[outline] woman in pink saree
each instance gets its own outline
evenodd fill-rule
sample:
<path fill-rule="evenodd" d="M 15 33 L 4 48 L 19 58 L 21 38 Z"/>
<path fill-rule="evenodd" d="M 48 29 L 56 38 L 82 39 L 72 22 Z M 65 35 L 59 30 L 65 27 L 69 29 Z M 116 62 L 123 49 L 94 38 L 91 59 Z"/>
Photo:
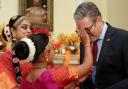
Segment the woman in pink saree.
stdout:
<path fill-rule="evenodd" d="M 38 34 L 32 35 L 26 38 L 21 39 L 21 41 L 18 41 L 15 46 L 15 52 L 16 56 L 20 59 L 26 59 L 24 60 L 28 62 L 32 61 L 33 65 L 33 71 L 30 72 L 25 79 L 23 79 L 20 85 L 20 89 L 63 89 L 64 87 L 65 86 L 72 82 L 76 81 L 80 78 L 87 75 L 90 70 L 91 70 L 92 62 L 92 54 L 90 45 L 90 41 L 88 36 L 84 30 L 81 30 L 78 32 L 82 42 L 83 42 L 85 51 L 85 56 L 83 64 L 73 67 L 63 66 L 65 67 L 58 68 L 60 67 L 55 67 L 51 69 L 48 68 L 48 65 L 53 61 L 54 51 L 52 45 L 52 43 L 49 37 L 45 34 Z"/>

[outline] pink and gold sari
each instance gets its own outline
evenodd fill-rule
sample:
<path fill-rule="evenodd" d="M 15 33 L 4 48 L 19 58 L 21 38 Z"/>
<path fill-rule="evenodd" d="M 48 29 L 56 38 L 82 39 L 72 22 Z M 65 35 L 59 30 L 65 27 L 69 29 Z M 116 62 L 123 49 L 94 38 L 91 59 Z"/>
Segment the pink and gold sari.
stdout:
<path fill-rule="evenodd" d="M 3 62 L 4 61 L 0 60 L 0 89 L 14 89 L 12 88 L 16 86 L 16 83 L 13 77 L 7 69 L 7 66 L 3 64 Z"/>
<path fill-rule="evenodd" d="M 55 67 L 57 68 L 50 69 L 42 73 L 37 79 L 32 81 L 33 82 L 29 82 L 29 81 L 25 79 L 21 82 L 20 89 L 63 89 L 64 87 L 65 86 L 70 83 L 78 79 L 78 71 L 76 67 L 72 68 L 65 66 L 66 67 L 59 68 Z"/>
<path fill-rule="evenodd" d="M 12 55 L 10 51 L 9 51 L 7 52 L 6 52 L 0 55 L 0 89 L 13 89 L 13 86 L 14 88 L 17 84 L 15 80 L 16 75 L 15 74 L 14 68 L 12 60 Z M 25 78 L 28 73 L 32 71 L 32 63 L 26 62 L 22 60 L 20 61 L 19 61 L 21 72 L 23 78 Z"/>

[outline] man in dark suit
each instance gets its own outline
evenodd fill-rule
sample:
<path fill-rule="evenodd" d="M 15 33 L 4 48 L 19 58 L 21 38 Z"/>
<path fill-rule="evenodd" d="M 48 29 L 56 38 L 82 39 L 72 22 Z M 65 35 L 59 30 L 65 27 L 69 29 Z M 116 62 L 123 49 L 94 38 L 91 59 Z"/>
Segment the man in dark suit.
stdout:
<path fill-rule="evenodd" d="M 86 31 L 89 35 L 92 44 L 96 41 L 97 41 L 98 49 L 96 60 L 96 64 L 95 62 L 94 67 L 92 74 L 92 81 L 88 78 L 82 83 L 81 84 L 80 88 L 83 89 L 93 89 L 92 85 L 96 85 L 94 86 L 98 89 L 128 89 L 128 32 L 121 29 L 112 27 L 112 26 L 107 23 L 102 21 L 102 17 L 100 12 L 96 5 L 94 3 L 90 2 L 85 2 L 81 4 L 80 4 L 76 10 L 74 14 L 74 18 L 76 23 L 77 29 L 77 30 L 81 29 L 86 30 Z M 80 60 L 82 64 L 84 50 L 83 52 L 82 42 L 80 45 L 80 53 L 81 57 Z"/>

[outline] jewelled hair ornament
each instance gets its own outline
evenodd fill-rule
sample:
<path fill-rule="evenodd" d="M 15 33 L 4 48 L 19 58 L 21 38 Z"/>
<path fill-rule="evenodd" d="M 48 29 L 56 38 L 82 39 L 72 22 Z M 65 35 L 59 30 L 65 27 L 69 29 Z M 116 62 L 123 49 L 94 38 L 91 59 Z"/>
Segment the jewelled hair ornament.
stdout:
<path fill-rule="evenodd" d="M 18 25 L 24 20 L 28 18 L 24 16 L 22 16 L 18 18 L 13 25 L 14 27 L 18 27 L 16 26 Z"/>
<path fill-rule="evenodd" d="M 23 20 L 28 19 L 26 16 L 20 15 L 16 15 L 18 16 L 13 16 L 9 21 L 9 27 L 12 28 L 12 27 L 14 28 L 18 27 L 16 26 L 19 25 Z"/>
<path fill-rule="evenodd" d="M 2 31 L 2 35 L 5 41 L 12 41 L 12 37 L 13 39 L 12 34 L 10 30 L 8 25 L 6 26 L 5 27 Z"/>
<path fill-rule="evenodd" d="M 23 41 L 28 45 L 29 50 L 29 54 L 27 58 L 26 59 L 27 62 L 32 61 L 34 60 L 35 52 L 36 52 L 36 48 L 34 44 L 34 42 L 32 42 L 32 40 L 28 38 L 24 38 L 20 40 Z"/>

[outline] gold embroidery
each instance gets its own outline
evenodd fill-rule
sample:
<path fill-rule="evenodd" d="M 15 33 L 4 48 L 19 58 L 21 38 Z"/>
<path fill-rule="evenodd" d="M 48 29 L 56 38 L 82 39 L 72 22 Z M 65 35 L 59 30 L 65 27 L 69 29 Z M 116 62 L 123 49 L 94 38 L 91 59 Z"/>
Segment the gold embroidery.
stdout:
<path fill-rule="evenodd" d="M 15 84 L 12 80 L 7 73 L 3 72 L 1 73 L 0 74 L 0 89 L 12 89 L 15 85 Z"/>
<path fill-rule="evenodd" d="M 78 79 L 78 71 L 77 67 L 70 67 L 69 70 L 70 77 L 74 77 L 74 78 Z"/>

